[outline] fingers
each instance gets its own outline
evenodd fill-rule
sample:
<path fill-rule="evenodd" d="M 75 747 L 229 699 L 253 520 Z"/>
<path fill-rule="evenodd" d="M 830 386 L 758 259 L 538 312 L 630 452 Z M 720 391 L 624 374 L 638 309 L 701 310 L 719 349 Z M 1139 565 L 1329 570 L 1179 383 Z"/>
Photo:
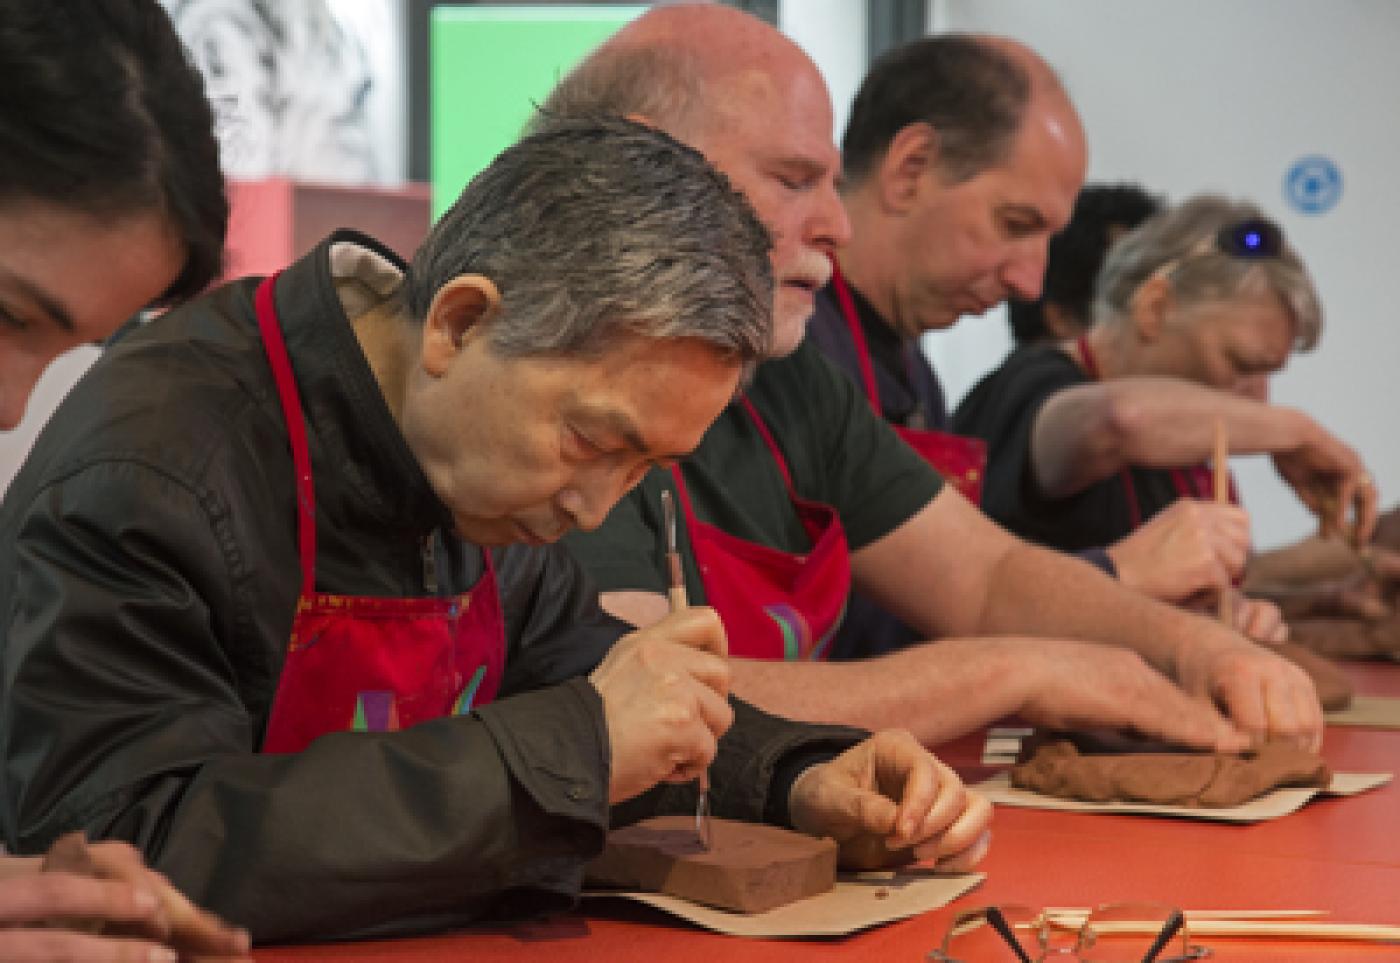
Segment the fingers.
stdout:
<path fill-rule="evenodd" d="M 1322 713 L 1312 682 L 1301 669 L 1277 656 L 1255 646 L 1258 651 L 1223 662 L 1216 668 L 1219 679 L 1217 695 L 1236 724 L 1257 739 L 1270 738 L 1290 739 L 1310 748 L 1320 746 L 1323 723 Z"/>
<path fill-rule="evenodd" d="M 935 859 L 935 869 L 942 872 L 951 873 L 964 873 L 972 871 L 985 857 L 990 849 L 991 837 L 991 830 L 986 830 L 967 849 L 953 855 Z"/>
<path fill-rule="evenodd" d="M 1359 477 L 1344 479 L 1342 498 L 1342 505 L 1351 505 L 1353 510 L 1353 523 L 1350 529 L 1353 545 L 1366 545 L 1374 534 L 1378 517 L 1378 491 L 1369 474 L 1362 473 Z M 1349 480 L 1352 484 L 1351 492 L 1347 492 L 1345 485 Z"/>
<path fill-rule="evenodd" d="M 686 782 L 704 777 L 717 752 L 718 740 L 733 723 L 734 713 L 727 700 L 708 688 L 697 685 L 693 691 L 694 707 L 677 720 L 677 727 L 669 740 L 672 771 L 664 777 L 664 781 L 676 783 Z"/>
<path fill-rule="evenodd" d="M 118 881 L 103 880 L 60 872 L 43 872 L 0 882 L 0 924 L 13 924 L 45 920 L 97 920 L 124 923 L 140 923 L 155 926 L 168 926 L 163 915 L 159 897 L 151 888 Z"/>
<path fill-rule="evenodd" d="M 714 609 L 702 606 L 695 606 L 671 613 L 645 631 L 686 647 L 710 653 L 718 658 L 726 658 L 728 649 L 727 641 L 722 622 Z"/>
<path fill-rule="evenodd" d="M 47 929 L 0 930 L 0 958 L 10 963 L 52 963 L 57 960 L 81 961 L 85 963 L 177 963 L 179 956 L 177 952 L 156 942 L 136 939 L 123 939 Z"/>
<path fill-rule="evenodd" d="M 1235 629 L 1252 640 L 1270 644 L 1278 644 L 1288 640 L 1288 627 L 1278 606 L 1266 600 L 1249 598 L 1237 593 L 1235 611 Z"/>
<path fill-rule="evenodd" d="M 964 804 L 955 821 L 938 836 L 927 839 L 914 848 L 914 856 L 921 861 L 934 860 L 940 869 L 959 870 L 969 869 L 983 858 L 990 835 L 989 828 L 993 811 L 990 801 L 980 793 L 973 790 L 965 790 Z"/>
<path fill-rule="evenodd" d="M 1164 680 L 1168 694 L 1154 700 L 1127 723 L 1141 734 L 1186 746 L 1223 752 L 1237 752 L 1249 747 L 1250 741 L 1247 731 L 1243 731 L 1238 718 L 1233 715 L 1229 718 L 1219 712 L 1209 700 L 1190 696 L 1173 684 Z"/>

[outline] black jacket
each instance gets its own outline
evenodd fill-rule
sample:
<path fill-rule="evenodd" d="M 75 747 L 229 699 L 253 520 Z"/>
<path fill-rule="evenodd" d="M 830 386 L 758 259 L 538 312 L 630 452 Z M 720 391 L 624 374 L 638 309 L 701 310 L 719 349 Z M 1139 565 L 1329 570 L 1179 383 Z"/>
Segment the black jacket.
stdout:
<path fill-rule="evenodd" d="M 258 755 L 299 589 L 292 467 L 283 420 L 251 306 L 256 281 L 245 279 L 162 317 L 109 351 L 71 393 L 45 430 L 0 508 L 0 777 L 4 839 L 19 852 L 36 852 L 68 829 L 132 841 L 186 893 L 268 941 L 410 932 L 568 906 L 577 895 L 583 862 L 599 851 L 608 821 L 608 743 L 600 697 L 584 677 L 625 628 L 598 610 L 595 592 L 563 549 L 507 548 L 496 555 L 509 641 L 506 669 L 498 699 L 465 717 L 436 720 L 402 732 L 330 734 L 295 756 Z M 449 519 L 396 428 L 344 314 L 331 277 L 329 246 L 345 241 L 389 255 L 368 239 L 343 232 L 284 272 L 276 297 L 306 413 L 317 493 L 318 590 L 356 595 L 424 595 L 423 542 L 435 538 L 441 591 L 462 592 L 480 577 L 480 551 L 448 535 Z M 715 766 L 712 804 L 720 814 L 752 820 L 784 811 L 768 790 L 787 781 L 793 761 L 839 750 L 860 736 L 848 728 L 799 726 L 736 703 L 738 716 Z M 694 807 L 692 789 L 659 789 L 626 807 L 628 817 Z"/>

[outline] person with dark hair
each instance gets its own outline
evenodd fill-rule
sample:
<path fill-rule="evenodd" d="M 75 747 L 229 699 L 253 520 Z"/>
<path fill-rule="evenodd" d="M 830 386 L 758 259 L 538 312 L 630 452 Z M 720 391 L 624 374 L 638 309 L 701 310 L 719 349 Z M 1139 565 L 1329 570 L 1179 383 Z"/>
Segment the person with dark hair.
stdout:
<path fill-rule="evenodd" d="M 129 316 L 145 306 L 173 303 L 204 288 L 219 267 L 228 213 L 211 115 L 201 80 L 156 0 L 10 0 L 0 18 L 0 431 L 18 424 L 35 383 L 50 361 L 73 346 L 107 337 Z M 177 951 L 211 957 L 244 955 L 248 936 L 192 906 L 130 848 L 112 841 L 91 844 L 84 865 L 74 866 L 42 856 L 0 856 L 0 959 L 175 959 Z M 105 923 L 126 935 L 101 932 Z"/>
<path fill-rule="evenodd" d="M 1014 339 L 1019 346 L 1048 341 L 1062 341 L 1082 334 L 1090 325 L 1094 285 L 1106 253 L 1119 238 L 1162 209 L 1163 200 L 1134 183 L 1084 185 L 1076 199 L 1069 223 L 1050 239 L 1041 297 L 1029 300 L 1013 297 L 1008 300 L 1008 316 Z"/>
<path fill-rule="evenodd" d="M 152 0 L 76 0 L 59 4 L 38 0 L 12 0 L 0 18 L 0 429 L 16 426 L 39 374 L 55 356 L 74 346 L 103 339 L 141 308 L 170 304 L 199 292 L 219 273 L 228 214 L 211 113 L 200 78 L 161 7 Z"/>
<path fill-rule="evenodd" d="M 695 780 L 708 769 L 716 815 L 781 824 L 838 840 L 843 858 L 876 864 L 914 853 L 960 868 L 981 858 L 990 806 L 905 733 L 796 725 L 729 701 L 724 629 L 714 611 L 694 606 L 636 633 L 601 612 L 594 589 L 556 540 L 571 527 L 593 528 L 650 467 L 686 456 L 772 340 L 770 237 L 741 196 L 694 151 L 641 123 L 594 119 L 552 124 L 503 152 L 442 216 L 408 266 L 367 236 L 338 231 L 277 276 L 237 281 L 173 311 L 108 351 L 61 408 L 0 506 L 0 525 L 15 538 L 0 547 L 0 755 L 5 839 L 32 850 L 75 828 L 134 843 L 185 892 L 247 925 L 258 941 L 400 934 L 570 907 L 611 823 L 696 808 Z"/>
<path fill-rule="evenodd" d="M 1268 381 L 1296 350 L 1312 349 L 1320 337 L 1323 311 L 1305 264 L 1278 227 L 1255 204 L 1200 194 L 1147 219 L 1110 249 L 1096 282 L 1092 327 L 1071 341 L 1021 348 L 972 389 L 954 415 L 956 429 L 986 439 L 990 450 L 984 507 L 1002 526 L 1040 544 L 1068 550 L 1120 540 L 1178 501 L 1212 498 L 1209 467 L 1217 421 L 1225 427 L 1231 454 L 1269 454 L 1281 476 L 1326 527 L 1368 538 L 1376 520 L 1376 493 L 1358 453 L 1301 411 L 1269 402 Z"/>
<path fill-rule="evenodd" d="M 802 718 L 867 726 L 899 724 L 930 745 L 1016 712 L 1044 724 L 1126 727 L 1180 743 L 1229 750 L 1247 745 L 1246 731 L 1317 743 L 1322 717 L 1312 685 L 1301 671 L 1224 627 L 1126 591 L 1081 562 L 1024 544 L 990 523 L 873 413 L 866 398 L 802 338 L 817 293 L 831 277 L 830 259 L 852 236 L 836 187 L 839 155 L 831 141 L 831 107 L 820 73 L 798 46 L 758 19 L 717 3 L 654 7 L 615 34 L 561 81 L 543 106 L 544 116 L 608 114 L 641 117 L 689 142 L 735 181 L 774 233 L 776 336 L 743 396 L 729 405 L 694 452 L 675 466 L 650 473 L 595 532 L 572 534 L 567 543 L 602 586 L 604 607 L 639 626 L 665 617 L 667 579 L 656 542 L 663 526 L 662 495 L 669 492 L 682 510 L 688 592 L 714 606 L 727 627 L 735 692 L 767 709 Z M 1047 237 L 1065 221 L 1083 175 L 1085 146 L 1077 114 L 1043 61 L 1018 43 L 992 38 L 976 40 L 1015 60 L 1030 78 L 1025 115 L 1002 163 L 949 189 L 938 174 L 927 127 L 917 125 L 904 140 L 908 178 L 887 200 L 910 211 L 909 243 L 931 260 L 930 241 L 961 252 L 965 264 L 948 283 L 901 293 L 920 317 L 947 315 L 1001 299 L 1012 286 L 1036 293 Z M 930 640 L 877 659 L 825 661 L 852 587 L 861 589 Z"/>
<path fill-rule="evenodd" d="M 864 392 L 898 433 L 976 503 L 986 476 L 986 442 L 952 433 L 938 380 L 918 341 L 923 332 L 951 328 L 963 315 L 979 313 L 1008 295 L 1026 297 L 1040 290 L 1048 225 L 1035 225 L 1033 194 L 1013 181 L 1024 176 L 1011 149 L 1018 129 L 1046 124 L 1046 96 L 1037 87 L 1058 85 L 1052 73 L 1031 71 L 997 47 L 964 35 L 942 34 L 897 48 L 875 65 L 855 98 L 843 143 L 844 201 L 855 228 L 851 242 L 839 251 L 832 281 L 820 292 L 808 328 L 811 341 Z M 1153 598 L 1175 602 L 1240 571 L 1247 550 L 1248 524 L 1241 510 L 1210 507 L 1173 511 L 1122 544 L 1086 547 L 1076 554 Z M 838 656 L 857 657 L 898 650 L 920 639 L 919 633 L 857 591 L 831 647 Z M 1261 602 L 1238 605 L 1236 626 L 1253 637 L 1272 642 L 1283 629 L 1277 609 Z M 968 230 L 967 198 L 988 190 L 997 192 L 1000 218 L 1014 218 L 982 235 Z M 1020 240 L 1017 224 L 1029 226 L 1031 245 Z M 1070 223 L 1049 245 L 1083 226 Z M 942 244 L 945 231 L 962 241 Z"/>

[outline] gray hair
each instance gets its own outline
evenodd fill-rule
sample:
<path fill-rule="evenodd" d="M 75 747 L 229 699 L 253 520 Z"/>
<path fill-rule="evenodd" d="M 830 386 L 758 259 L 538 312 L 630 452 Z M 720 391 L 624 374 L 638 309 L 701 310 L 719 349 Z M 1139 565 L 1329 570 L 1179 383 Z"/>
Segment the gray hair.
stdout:
<path fill-rule="evenodd" d="M 1273 292 L 1291 314 L 1295 325 L 1295 345 L 1300 351 L 1313 348 L 1320 337 L 1323 320 L 1322 308 L 1315 286 L 1299 255 L 1286 241 L 1278 257 L 1241 258 L 1221 252 L 1214 241 L 1221 229 L 1250 219 L 1267 219 L 1255 204 L 1212 195 L 1199 195 L 1156 214 L 1114 244 L 1106 258 L 1096 284 L 1093 314 L 1095 324 L 1118 322 L 1129 315 L 1133 298 L 1144 283 L 1165 271 L 1175 300 L 1183 306 L 1224 301 L 1261 292 Z"/>
<path fill-rule="evenodd" d="M 501 307 L 492 322 L 492 347 L 504 356 L 599 356 L 627 334 L 659 339 L 690 338 L 705 342 L 749 368 L 768 353 L 772 337 L 773 279 L 769 260 L 770 236 L 744 198 L 697 152 L 658 130 L 618 118 L 552 122 L 508 149 L 470 183 L 415 254 L 401 290 L 410 318 L 421 323 L 437 291 L 456 276 L 475 272 L 492 280 L 501 294 Z"/>
<path fill-rule="evenodd" d="M 603 116 L 640 116 L 681 137 L 693 130 L 706 111 L 703 99 L 704 83 L 693 53 L 681 44 L 661 41 L 648 44 L 605 44 L 561 79 L 525 129 L 534 132 L 554 120 Z"/>

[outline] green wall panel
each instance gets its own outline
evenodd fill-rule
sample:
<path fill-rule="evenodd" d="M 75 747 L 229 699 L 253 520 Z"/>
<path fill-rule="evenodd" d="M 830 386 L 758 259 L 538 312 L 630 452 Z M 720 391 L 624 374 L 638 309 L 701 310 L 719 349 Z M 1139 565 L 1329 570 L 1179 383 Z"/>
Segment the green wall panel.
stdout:
<path fill-rule="evenodd" d="M 646 9 L 646 5 L 590 6 L 484 6 L 437 8 L 432 11 L 430 45 L 431 181 L 434 220 L 457 198 L 463 187 L 502 150 L 516 140 L 536 104 L 543 101 L 559 78 L 599 43 Z"/>

